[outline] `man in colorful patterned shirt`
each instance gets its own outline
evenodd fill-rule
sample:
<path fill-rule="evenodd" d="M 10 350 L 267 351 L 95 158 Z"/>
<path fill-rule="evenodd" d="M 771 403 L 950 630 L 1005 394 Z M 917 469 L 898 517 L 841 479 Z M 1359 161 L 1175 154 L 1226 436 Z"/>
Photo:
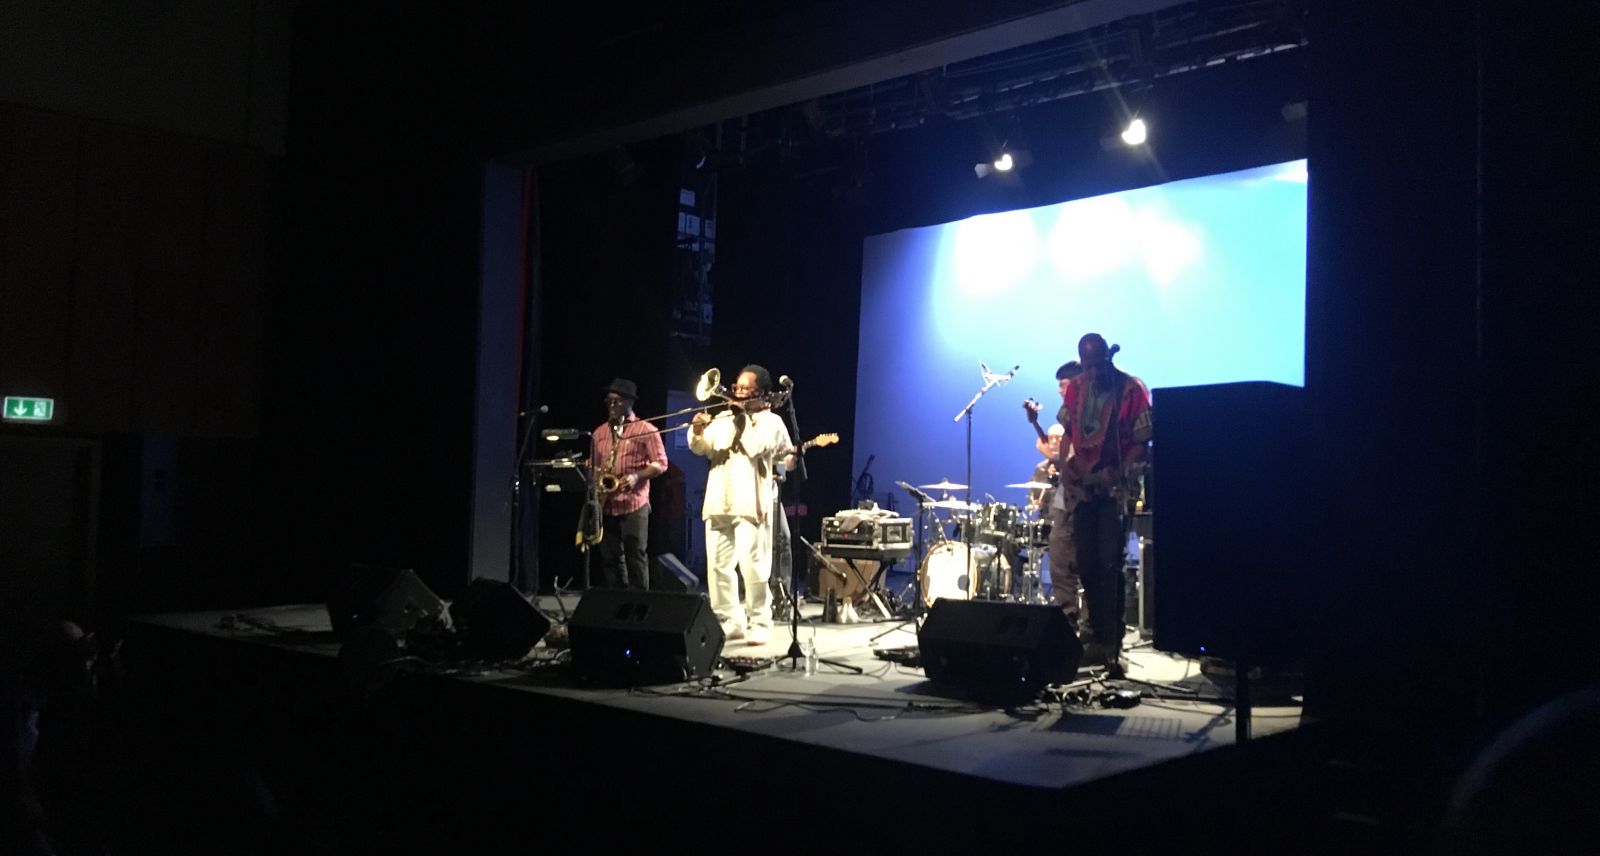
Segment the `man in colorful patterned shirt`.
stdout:
<path fill-rule="evenodd" d="M 1070 381 L 1063 395 L 1063 413 L 1068 442 L 1062 444 L 1059 490 L 1069 504 L 1077 502 L 1071 514 L 1078 573 L 1083 585 L 1090 627 L 1083 660 L 1085 664 L 1104 663 L 1113 676 L 1120 677 L 1124 669 L 1120 655 L 1125 605 L 1123 573 L 1126 533 L 1123 504 L 1124 487 L 1129 469 L 1145 460 L 1152 431 L 1150 396 L 1144 382 L 1115 368 L 1105 338 L 1092 332 L 1079 340 L 1079 357 L 1084 372 Z"/>
<path fill-rule="evenodd" d="M 649 589 L 648 546 L 650 506 L 650 479 L 667 471 L 667 458 L 659 430 L 651 423 L 640 419 L 632 412 L 638 393 L 634 381 L 617 377 L 605 390 L 605 403 L 609 418 L 592 432 L 591 463 L 597 480 L 604 473 L 612 473 L 618 478 L 618 488 L 603 498 L 603 535 L 600 541 L 601 584 L 609 588 Z"/>

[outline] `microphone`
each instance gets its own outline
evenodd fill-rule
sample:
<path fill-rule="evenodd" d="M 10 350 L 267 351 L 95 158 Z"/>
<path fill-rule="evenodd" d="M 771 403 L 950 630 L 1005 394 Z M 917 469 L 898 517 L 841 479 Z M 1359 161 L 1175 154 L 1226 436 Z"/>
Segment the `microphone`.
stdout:
<path fill-rule="evenodd" d="M 778 379 L 778 384 L 783 387 L 792 387 L 794 384 L 791 378 L 786 375 L 781 375 Z"/>
<path fill-rule="evenodd" d="M 1111 344 L 1107 352 L 1107 359 L 1109 360 L 1122 350 L 1120 344 Z"/>
<path fill-rule="evenodd" d="M 920 502 L 924 503 L 933 502 L 933 498 L 929 495 L 904 481 L 896 481 L 896 485 L 905 490 Z"/>

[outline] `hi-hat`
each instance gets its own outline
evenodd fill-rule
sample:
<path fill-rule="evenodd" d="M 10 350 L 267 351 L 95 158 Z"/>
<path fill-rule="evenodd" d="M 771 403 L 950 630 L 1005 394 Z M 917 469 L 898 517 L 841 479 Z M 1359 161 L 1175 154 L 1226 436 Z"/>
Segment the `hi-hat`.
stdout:
<path fill-rule="evenodd" d="M 924 489 L 947 490 L 960 490 L 965 489 L 969 486 L 950 482 L 947 478 L 938 483 L 922 485 L 918 486 Z"/>
<path fill-rule="evenodd" d="M 1048 489 L 1054 486 L 1046 482 L 1032 481 L 1011 484 L 1005 485 L 1009 488 L 1030 489 Z"/>
<path fill-rule="evenodd" d="M 927 504 L 931 507 L 969 511 L 977 509 L 982 506 L 977 503 L 970 503 L 954 499 L 946 499 L 933 502 Z"/>

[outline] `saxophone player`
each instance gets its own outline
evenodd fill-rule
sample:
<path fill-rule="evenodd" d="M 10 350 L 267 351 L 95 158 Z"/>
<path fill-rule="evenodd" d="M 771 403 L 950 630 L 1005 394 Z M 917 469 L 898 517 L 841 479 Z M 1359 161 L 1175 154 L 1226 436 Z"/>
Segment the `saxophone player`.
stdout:
<path fill-rule="evenodd" d="M 649 480 L 667 470 L 667 459 L 660 433 L 652 423 L 640 419 L 632 410 L 637 398 L 636 384 L 630 380 L 616 377 L 604 391 L 608 419 L 592 432 L 591 465 L 602 516 L 602 537 L 600 541 L 601 585 L 613 588 L 648 589 Z"/>

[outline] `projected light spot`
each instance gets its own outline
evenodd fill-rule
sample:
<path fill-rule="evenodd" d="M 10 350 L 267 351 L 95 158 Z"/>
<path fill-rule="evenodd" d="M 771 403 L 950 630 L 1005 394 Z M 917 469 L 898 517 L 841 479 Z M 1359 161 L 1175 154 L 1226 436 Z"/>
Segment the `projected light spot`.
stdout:
<path fill-rule="evenodd" d="M 1153 211 L 1141 212 L 1138 232 L 1139 249 L 1146 271 L 1153 282 L 1159 286 L 1170 287 L 1201 262 L 1204 252 L 1203 241 L 1194 228 Z"/>
<path fill-rule="evenodd" d="M 1017 211 L 976 217 L 954 224 L 954 263 L 955 285 L 964 295 L 985 296 L 1002 291 L 1031 272 L 1037 262 L 1039 243 L 1035 224 L 1028 211 Z"/>
<path fill-rule="evenodd" d="M 1059 274 L 1069 281 L 1090 280 L 1109 273 L 1132 259 L 1136 229 L 1133 215 L 1124 199 L 1112 196 L 1103 196 L 1073 202 L 1060 206 L 1060 213 L 1049 233 L 1047 253 L 1051 263 Z"/>
<path fill-rule="evenodd" d="M 1279 165 L 1269 174 L 1272 180 L 1302 184 L 1308 183 L 1307 161 L 1301 160 Z"/>

